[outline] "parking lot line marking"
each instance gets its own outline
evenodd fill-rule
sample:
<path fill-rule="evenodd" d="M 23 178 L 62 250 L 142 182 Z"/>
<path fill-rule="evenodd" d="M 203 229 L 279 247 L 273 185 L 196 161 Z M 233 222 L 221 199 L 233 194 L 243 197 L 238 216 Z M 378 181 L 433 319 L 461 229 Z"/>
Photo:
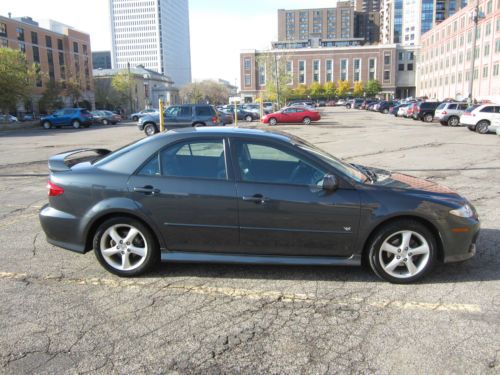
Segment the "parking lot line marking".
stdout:
<path fill-rule="evenodd" d="M 440 303 L 393 300 L 373 300 L 361 298 L 346 298 L 334 299 L 317 298 L 314 294 L 291 293 L 285 293 L 278 291 L 269 291 L 222 287 L 217 287 L 181 284 L 167 284 L 159 289 L 180 290 L 189 293 L 219 297 L 224 296 L 237 299 L 242 298 L 257 300 L 261 299 L 274 300 L 287 303 L 299 302 L 321 304 L 333 304 L 343 306 L 347 306 L 355 304 L 360 304 L 381 309 L 415 310 L 430 311 L 449 311 L 475 313 L 479 313 L 482 311 L 480 306 L 476 304 Z M 68 285 L 77 285 L 100 286 L 115 288 L 129 288 L 134 289 L 139 288 L 158 287 L 158 285 L 146 281 L 134 280 L 91 278 L 66 278 L 58 276 L 35 276 L 24 273 L 4 272 L 0 272 L 0 280 L 7 280 L 37 282 L 42 283 L 60 283 Z"/>

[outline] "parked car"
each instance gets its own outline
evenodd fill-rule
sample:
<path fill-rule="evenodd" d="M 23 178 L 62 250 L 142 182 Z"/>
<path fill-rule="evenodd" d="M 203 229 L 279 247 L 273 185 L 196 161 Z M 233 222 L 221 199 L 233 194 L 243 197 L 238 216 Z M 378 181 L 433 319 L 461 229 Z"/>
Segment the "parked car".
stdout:
<path fill-rule="evenodd" d="M 336 105 L 336 101 L 334 100 L 330 100 L 326 102 L 326 106 L 331 107 Z"/>
<path fill-rule="evenodd" d="M 436 108 L 434 116 L 443 126 L 458 126 L 460 123 L 460 117 L 468 107 L 468 103 L 458 102 L 443 102 Z"/>
<path fill-rule="evenodd" d="M 34 114 L 32 113 L 25 113 L 22 117 L 22 121 L 33 121 L 35 118 Z"/>
<path fill-rule="evenodd" d="M 389 113 L 395 116 L 396 117 L 400 116 L 399 113 L 400 108 L 401 108 L 408 105 L 406 104 L 399 104 L 390 108 Z"/>
<path fill-rule="evenodd" d="M 346 108 L 349 109 L 353 108 L 354 109 L 359 109 L 362 104 L 364 100 L 363 98 L 355 98 L 357 99 L 352 99 L 346 103 Z"/>
<path fill-rule="evenodd" d="M 87 127 L 91 126 L 94 120 L 92 115 L 87 109 L 77 108 L 67 108 L 56 111 L 52 114 L 47 116 L 41 116 L 40 123 L 45 129 L 49 129 L 53 127 L 59 128 L 63 126 L 71 126 L 76 129 L 83 127 Z"/>
<path fill-rule="evenodd" d="M 150 108 L 152 109 L 145 109 L 139 112 L 131 114 L 130 117 L 133 121 L 137 121 L 142 117 L 148 115 L 160 114 L 158 113 L 160 112 L 156 109 Z"/>
<path fill-rule="evenodd" d="M 406 113 L 404 117 L 409 118 L 413 118 L 413 114 L 415 111 L 418 105 L 417 101 L 412 103 L 411 102 L 406 111 Z"/>
<path fill-rule="evenodd" d="M 48 243 L 83 254 L 93 249 L 97 260 L 106 270 L 119 276 L 132 277 L 145 273 L 161 261 L 312 265 L 361 265 L 364 261 L 382 279 L 395 283 L 411 283 L 427 275 L 437 262 L 458 262 L 474 257 L 480 225 L 477 212 L 465 198 L 434 182 L 398 173 L 344 162 L 295 136 L 252 129 L 224 128 L 200 128 L 170 131 L 140 140 L 115 152 L 100 149 L 89 155 L 89 149 L 75 150 L 53 156 L 49 160 L 48 202 L 38 215 Z"/>
<path fill-rule="evenodd" d="M 389 113 L 391 108 L 397 105 L 399 103 L 392 101 L 381 101 L 376 108 L 377 111 L 381 113 L 387 114 Z"/>
<path fill-rule="evenodd" d="M 232 113 L 222 109 L 218 111 L 218 115 L 220 123 L 224 126 L 228 125 L 233 124 L 234 120 L 234 112 Z"/>
<path fill-rule="evenodd" d="M 4 114 L 0 114 L 0 123 L 19 123 L 19 122 L 18 118 L 9 114 L 5 115 Z"/>
<path fill-rule="evenodd" d="M 442 103 L 438 102 L 418 102 L 416 105 L 412 114 L 412 118 L 415 120 L 420 120 L 426 122 L 432 122 L 434 118 L 434 115 L 436 108 Z"/>
<path fill-rule="evenodd" d="M 344 99 L 339 99 L 338 101 L 337 99 L 336 106 L 345 106 L 347 103 L 348 102 Z"/>
<path fill-rule="evenodd" d="M 408 104 L 401 105 L 398 110 L 397 115 L 397 116 L 402 117 L 407 117 L 407 113 L 410 108 L 413 104 L 411 103 L 406 103 Z"/>
<path fill-rule="evenodd" d="M 292 103 L 287 107 L 291 107 L 302 108 L 311 111 L 317 111 L 316 107 L 315 107 L 311 105 L 307 102 L 294 102 L 296 103 Z"/>
<path fill-rule="evenodd" d="M 370 102 L 368 105 L 367 103 L 366 110 L 372 111 L 375 111 L 375 107 L 377 106 L 379 102 L 377 101 L 373 101 L 375 102 Z"/>
<path fill-rule="evenodd" d="M 360 109 L 364 109 L 364 110 L 368 109 L 368 107 L 369 105 L 378 101 L 377 99 L 365 99 L 360 106 Z"/>
<path fill-rule="evenodd" d="M 302 123 L 308 125 L 315 121 L 318 121 L 322 118 L 319 112 L 313 110 L 309 110 L 305 108 L 297 107 L 287 107 L 279 111 L 269 114 L 263 117 L 262 120 L 263 124 L 275 125 L 278 123 Z"/>
<path fill-rule="evenodd" d="M 261 115 L 257 112 L 244 110 L 240 108 L 236 110 L 238 120 L 244 120 L 247 122 L 251 122 L 255 120 L 259 120 Z M 228 108 L 229 109 L 222 109 L 221 112 L 228 114 L 232 114 L 234 119 L 235 110 L 233 108 L 232 110 Z"/>
<path fill-rule="evenodd" d="M 113 112 L 106 110 L 95 110 L 97 111 L 92 111 L 91 114 L 93 115 L 95 123 L 96 122 L 101 123 L 104 125 L 112 124 L 114 125 L 121 121 L 122 120 L 121 116 Z"/>
<path fill-rule="evenodd" d="M 214 107 L 210 105 L 192 104 L 186 104 L 184 105 L 176 105 L 168 107 L 164 112 L 164 116 L 165 128 L 171 129 L 183 127 L 220 126 L 220 120 Z M 160 127 L 159 120 L 159 114 L 155 115 L 148 115 L 140 118 L 137 125 L 140 131 L 144 131 L 147 136 L 153 135 L 159 132 Z"/>
<path fill-rule="evenodd" d="M 500 104 L 485 104 L 481 105 L 475 105 L 467 109 L 460 118 L 460 124 L 468 127 L 469 130 L 477 132 L 481 134 L 485 134 L 489 132 L 495 132 L 500 125 Z"/>

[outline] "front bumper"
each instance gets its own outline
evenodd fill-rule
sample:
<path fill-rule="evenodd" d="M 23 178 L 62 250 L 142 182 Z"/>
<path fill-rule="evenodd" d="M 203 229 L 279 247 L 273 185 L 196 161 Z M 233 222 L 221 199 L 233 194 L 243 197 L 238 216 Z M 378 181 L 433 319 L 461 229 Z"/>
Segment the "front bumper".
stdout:
<path fill-rule="evenodd" d="M 39 218 L 42 228 L 46 235 L 48 242 L 54 245 L 62 248 L 80 253 L 85 253 L 85 241 L 80 234 L 79 225 L 79 219 L 72 215 L 53 208 L 47 204 L 39 211 Z"/>
<path fill-rule="evenodd" d="M 480 231 L 480 221 L 476 218 L 459 218 L 451 217 L 447 222 L 442 230 L 440 231 L 443 244 L 443 259 L 444 263 L 458 262 L 466 260 L 472 257 L 476 254 L 476 246 Z"/>

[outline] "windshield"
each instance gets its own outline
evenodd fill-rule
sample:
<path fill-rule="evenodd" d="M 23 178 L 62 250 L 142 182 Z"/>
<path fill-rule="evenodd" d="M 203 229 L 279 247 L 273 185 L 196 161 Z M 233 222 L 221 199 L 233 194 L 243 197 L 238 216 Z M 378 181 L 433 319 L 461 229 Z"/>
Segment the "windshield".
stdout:
<path fill-rule="evenodd" d="M 345 175 L 359 183 L 364 183 L 369 179 L 366 175 L 351 165 L 346 163 L 311 144 L 303 140 L 301 140 L 295 145 L 299 148 L 313 154 Z"/>

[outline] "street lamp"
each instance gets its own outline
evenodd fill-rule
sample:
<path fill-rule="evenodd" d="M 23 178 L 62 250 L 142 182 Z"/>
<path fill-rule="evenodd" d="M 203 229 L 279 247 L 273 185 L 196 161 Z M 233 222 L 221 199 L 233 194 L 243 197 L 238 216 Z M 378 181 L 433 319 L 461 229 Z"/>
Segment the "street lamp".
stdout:
<path fill-rule="evenodd" d="M 469 106 L 472 105 L 473 86 L 474 76 L 475 56 L 477 36 L 478 23 L 480 19 L 485 17 L 479 13 L 479 0 L 476 0 L 474 8 L 471 15 L 474 27 L 473 26 L 472 45 L 471 54 L 470 77 L 468 91 L 469 91 L 468 96 L 468 102 Z"/>
<path fill-rule="evenodd" d="M 279 77 L 278 72 L 279 74 L 278 61 L 279 59 L 277 55 L 276 50 L 274 53 L 275 66 L 276 84 L 276 95 L 278 110 L 280 106 L 280 92 L 279 81 Z"/>

